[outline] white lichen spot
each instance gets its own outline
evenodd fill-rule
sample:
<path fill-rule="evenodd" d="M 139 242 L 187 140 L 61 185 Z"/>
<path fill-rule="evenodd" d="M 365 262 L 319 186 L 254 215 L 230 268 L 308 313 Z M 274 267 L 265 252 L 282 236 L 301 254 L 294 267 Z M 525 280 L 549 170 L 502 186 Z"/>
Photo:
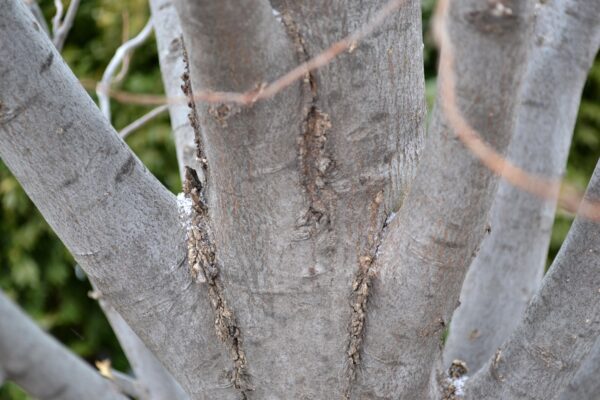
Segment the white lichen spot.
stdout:
<path fill-rule="evenodd" d="M 183 193 L 179 193 L 176 198 L 177 200 L 177 205 L 180 218 L 187 231 L 191 228 L 192 206 L 192 202 L 191 198 Z"/>

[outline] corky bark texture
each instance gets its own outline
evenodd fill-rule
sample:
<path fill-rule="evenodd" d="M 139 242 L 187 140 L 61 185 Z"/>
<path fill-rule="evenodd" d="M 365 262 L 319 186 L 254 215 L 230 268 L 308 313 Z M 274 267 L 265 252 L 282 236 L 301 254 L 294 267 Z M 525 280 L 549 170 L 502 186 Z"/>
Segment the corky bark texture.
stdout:
<path fill-rule="evenodd" d="M 271 99 L 248 106 L 197 104 L 208 166 L 207 204 L 213 229 L 224 296 L 238 320 L 253 391 L 247 395 L 251 398 L 341 398 L 347 389 L 354 354 L 350 354 L 354 296 L 351 288 L 362 260 L 373 255 L 386 216 L 398 207 L 413 173 L 422 138 L 424 112 L 421 34 L 418 2 L 412 4 L 382 25 L 374 36 L 357 45 L 353 52 L 342 56 L 328 68 L 306 75 L 304 81 L 294 84 Z M 180 2 L 179 7 L 190 62 L 192 86 L 197 93 L 201 89 L 246 91 L 271 81 L 367 22 L 369 15 L 384 4 L 379 1 L 367 6 L 360 2 L 320 2 L 310 5 L 278 4 L 276 16 L 267 1 L 235 2 Z"/>
<path fill-rule="evenodd" d="M 0 377 L 14 382 L 23 388 L 31 395 L 42 400 L 78 400 L 82 399 L 107 400 L 126 400 L 125 396 L 119 393 L 114 386 L 86 363 L 44 332 L 0 291 L 0 314 L 2 318 L 0 325 Z"/>
<path fill-rule="evenodd" d="M 186 266 L 185 230 L 179 215 L 175 198 L 146 169 L 113 130 L 64 63 L 52 44 L 19 0 L 0 2 L 0 68 L 0 155 L 51 226 L 84 269 L 90 279 L 144 342 L 192 395 L 201 392 L 211 397 L 210 387 L 221 392 L 229 382 L 225 376 L 229 367 L 226 356 L 214 347 L 216 336 L 211 326 L 210 305 L 208 297 L 192 283 Z M 198 380 L 204 369 L 214 372 Z"/>
<path fill-rule="evenodd" d="M 479 399 L 483 398 L 508 400 L 517 399 L 550 399 L 559 394 L 561 389 L 570 382 L 600 334 L 600 260 L 598 253 L 600 246 L 600 226 L 597 222 L 600 216 L 597 206 L 600 196 L 600 168 L 597 166 L 586 193 L 582 207 L 589 207 L 585 202 L 595 202 L 596 208 L 588 212 L 589 219 L 579 216 L 575 220 L 565 241 L 538 291 L 527 308 L 524 318 L 509 339 L 497 351 L 494 357 L 468 382 L 466 399 Z"/>
<path fill-rule="evenodd" d="M 457 304 L 459 292 L 468 266 L 486 231 L 486 218 L 495 193 L 497 178 L 464 147 L 448 124 L 446 110 L 438 104 L 434 110 L 427 143 L 412 187 L 398 215 L 390 222 L 375 261 L 376 278 L 373 282 L 361 373 L 354 390 L 355 398 L 387 398 L 420 399 L 427 398 L 430 371 L 441 351 L 441 338 Z M 466 0 L 450 2 L 448 22 L 450 39 L 454 45 L 454 71 L 442 71 L 441 86 L 448 73 L 455 73 L 457 103 L 471 125 L 500 152 L 504 152 L 509 144 L 516 111 L 518 86 L 523 70 L 528 33 L 533 8 L 531 4 L 519 2 L 483 2 Z M 442 58 L 449 49 L 442 48 Z M 496 12 L 501 5 L 503 12 Z"/>
<path fill-rule="evenodd" d="M 545 267 L 552 225 L 556 208 L 556 199 L 541 198 L 502 180 L 490 216 L 491 233 L 484 241 L 480 251 L 470 267 L 461 292 L 461 304 L 453 316 L 444 353 L 445 364 L 449 365 L 455 359 L 465 360 L 472 374 L 476 372 L 494 353 L 521 320 L 525 308 L 540 285 Z M 523 88 L 519 98 L 519 108 L 515 133 L 508 152 L 509 159 L 530 173 L 559 180 L 563 175 L 576 118 L 582 89 L 600 43 L 600 9 L 596 0 L 555 0 L 539 4 L 536 11 L 535 32 L 530 43 L 531 49 Z"/>

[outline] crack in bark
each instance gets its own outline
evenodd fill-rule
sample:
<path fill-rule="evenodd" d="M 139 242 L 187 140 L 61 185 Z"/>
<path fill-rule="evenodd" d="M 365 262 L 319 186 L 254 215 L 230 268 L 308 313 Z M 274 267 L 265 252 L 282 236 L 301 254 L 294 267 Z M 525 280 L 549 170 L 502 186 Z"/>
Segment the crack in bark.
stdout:
<path fill-rule="evenodd" d="M 182 89 L 188 99 L 189 112 L 188 117 L 194 131 L 196 150 L 196 156 L 202 167 L 202 181 L 199 177 L 197 171 L 185 165 L 185 173 L 183 191 L 192 201 L 191 225 L 187 235 L 187 255 L 191 273 L 195 281 L 207 285 L 209 298 L 214 314 L 214 326 L 217 337 L 225 346 L 233 363 L 233 367 L 228 373 L 228 377 L 233 386 L 240 392 L 242 400 L 247 400 L 248 392 L 253 390 L 247 370 L 247 360 L 242 344 L 241 331 L 236 319 L 234 311 L 229 307 L 225 299 L 223 284 L 219 276 L 219 268 L 216 256 L 216 247 L 212 238 L 212 232 L 207 204 L 205 200 L 205 191 L 208 168 L 207 159 L 203 150 L 200 128 L 190 77 L 188 55 L 182 40 L 182 44 L 185 69 L 182 77 L 183 81 Z"/>
<path fill-rule="evenodd" d="M 194 140 L 196 147 L 196 157 L 205 172 L 208 167 L 207 160 L 202 142 L 200 125 L 198 119 L 197 108 L 193 94 L 190 76 L 189 59 L 183 38 L 183 37 L 180 38 L 184 64 L 184 72 L 182 76 L 183 83 L 181 88 L 188 100 L 187 104 L 190 110 L 188 117 L 190 124 L 194 132 Z"/>
<path fill-rule="evenodd" d="M 379 225 L 378 220 L 379 211 L 384 200 L 383 189 L 376 194 L 370 207 L 370 231 L 367 237 L 367 244 L 364 251 L 358 258 L 358 269 L 352 282 L 352 289 L 350 303 L 352 310 L 348 329 L 349 333 L 349 339 L 346 352 L 347 360 L 348 364 L 346 374 L 346 387 L 344 391 L 344 399 L 350 399 L 361 361 L 362 344 L 364 340 L 368 301 L 372 291 L 372 282 L 376 275 L 374 267 L 375 262 L 381 242 L 388 224 L 388 218 L 384 221 L 380 229 L 375 228 Z"/>
<path fill-rule="evenodd" d="M 303 82 L 305 95 L 303 133 L 298 139 L 298 143 L 301 173 L 301 182 L 309 198 L 309 207 L 305 214 L 298 223 L 298 227 L 309 227 L 309 237 L 313 237 L 320 232 L 326 232 L 331 224 L 330 216 L 336 194 L 328 187 L 328 178 L 332 173 L 335 167 L 335 162 L 326 150 L 327 134 L 332 125 L 329 116 L 317 108 L 317 84 L 315 76 L 307 70 Z M 310 59 L 303 39 L 296 24 L 287 12 L 283 11 L 281 21 L 292 40 L 300 62 L 304 62 Z"/>
<path fill-rule="evenodd" d="M 247 362 L 242 343 L 241 332 L 234 313 L 225 300 L 223 285 L 219 277 L 219 270 L 216 255 L 216 248 L 212 239 L 212 234 L 208 214 L 208 209 L 203 197 L 202 186 L 195 170 L 186 166 L 184 192 L 192 201 L 192 224 L 188 232 L 188 259 L 192 275 L 196 281 L 207 285 L 209 298 L 214 314 L 214 325 L 217 336 L 225 346 L 233 363 L 233 367 L 229 374 L 229 378 L 234 387 L 240 391 L 243 400 L 247 398 L 247 392 L 253 390 L 247 370 Z"/>

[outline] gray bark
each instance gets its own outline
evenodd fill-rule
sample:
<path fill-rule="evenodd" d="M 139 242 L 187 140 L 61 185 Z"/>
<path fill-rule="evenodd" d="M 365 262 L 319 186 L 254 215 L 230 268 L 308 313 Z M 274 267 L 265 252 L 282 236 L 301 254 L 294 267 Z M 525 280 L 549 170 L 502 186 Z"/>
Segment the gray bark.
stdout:
<path fill-rule="evenodd" d="M 208 164 L 208 203 L 225 297 L 237 315 L 253 391 L 245 393 L 250 398 L 339 398 L 348 390 L 349 355 L 352 283 L 362 258 L 373 254 L 385 217 L 398 207 L 413 174 L 422 139 L 424 112 L 421 27 L 419 4 L 412 1 L 384 23 L 373 36 L 359 43 L 351 54 L 342 55 L 326 68 L 307 75 L 304 81 L 291 86 L 272 98 L 247 107 L 228 105 L 199 105 L 199 116 Z M 279 23 L 267 1 L 222 2 L 178 2 L 178 9 L 190 58 L 192 85 L 196 92 L 202 89 L 245 91 L 276 78 L 364 24 L 385 2 L 331 1 L 306 4 L 291 2 L 275 4 L 282 17 Z"/>
<path fill-rule="evenodd" d="M 592 349 L 569 384 L 559 397 L 560 400 L 597 400 L 600 392 L 600 339 L 596 339 L 596 342 Z"/>
<path fill-rule="evenodd" d="M 215 333 L 209 328 L 212 323 L 209 301 L 204 292 L 192 283 L 185 262 L 185 230 L 181 222 L 175 198 L 146 169 L 113 130 L 64 63 L 43 31 L 33 23 L 31 15 L 20 1 L 0 2 L 0 155 L 51 226 L 84 269 L 90 279 L 128 323 L 136 333 L 190 393 L 197 393 L 203 385 L 222 386 L 228 382 L 224 376 L 216 383 L 215 371 L 226 369 L 221 352 L 213 347 Z M 204 373 L 204 369 L 212 371 L 212 375 Z"/>
<path fill-rule="evenodd" d="M 496 190 L 497 178 L 459 141 L 450 125 L 441 99 L 434 110 L 427 143 L 417 174 L 402 208 L 387 228 L 375 264 L 375 275 L 369 307 L 361 376 L 355 390 L 356 398 L 386 398 L 423 399 L 428 397 L 429 376 L 435 359 L 440 356 L 442 336 L 457 303 L 460 290 L 467 268 L 486 231 L 486 218 Z M 504 153 L 510 141 L 516 112 L 518 84 L 524 70 L 525 52 L 533 6 L 528 2 L 506 1 L 498 14 L 499 2 L 451 1 L 448 19 L 449 33 L 453 46 L 457 104 L 473 128 L 500 153 Z M 446 75 L 439 77 L 443 85 L 449 71 L 441 71 Z M 441 48 L 443 57 L 448 49 Z"/>
<path fill-rule="evenodd" d="M 136 381 L 136 386 L 141 393 L 137 397 L 141 399 L 154 400 L 186 400 L 189 398 L 180 386 L 166 370 L 160 362 L 152 353 L 112 306 L 100 296 L 99 303 L 120 343 L 122 348 L 126 355 L 131 367 L 134 372 Z"/>
<path fill-rule="evenodd" d="M 194 131 L 190 124 L 188 117 L 190 110 L 186 103 L 180 100 L 184 94 L 181 88 L 183 82 L 182 78 L 185 68 L 183 57 L 182 31 L 180 22 L 172 0 L 150 0 L 154 28 L 158 50 L 160 66 L 165 93 L 169 99 L 169 111 L 175 143 L 180 174 L 183 180 L 186 165 L 191 167 L 200 172 L 201 167 L 195 155 Z"/>
<path fill-rule="evenodd" d="M 502 180 L 490 215 L 491 235 L 484 240 L 481 250 L 471 265 L 462 288 L 461 304 L 453 316 L 448 339 L 445 346 L 444 357 L 447 366 L 456 358 L 466 362 L 471 373 L 476 372 L 494 353 L 518 324 L 529 301 L 540 285 L 544 270 L 556 205 L 556 198 L 540 198 Z M 528 172 L 559 180 L 564 172 L 582 89 L 600 42 L 600 8 L 595 0 L 556 0 L 538 5 L 535 28 L 524 86 L 521 93 L 515 134 L 508 152 L 510 160 Z"/>
<path fill-rule="evenodd" d="M 45 333 L 0 291 L 0 317 L 2 321 L 0 325 L 0 377 L 14 382 L 25 390 L 31 395 L 42 400 L 79 400 L 83 399 L 100 400 L 123 400 L 127 398 L 119 393 L 113 385 L 96 371 L 51 337 Z"/>
<path fill-rule="evenodd" d="M 576 218 L 562 247 L 538 291 L 527 308 L 524 318 L 507 341 L 501 346 L 492 359 L 468 382 L 466 399 L 500 399 L 504 400 L 519 399 L 551 399 L 557 397 L 561 389 L 570 382 L 600 334 L 600 304 L 598 300 L 600 284 L 600 260 L 598 253 L 600 246 L 600 226 L 597 221 L 600 216 L 597 206 L 600 195 L 600 167 L 597 166 L 583 201 L 595 202 L 596 208 L 587 214 L 592 220 L 580 216 Z"/>

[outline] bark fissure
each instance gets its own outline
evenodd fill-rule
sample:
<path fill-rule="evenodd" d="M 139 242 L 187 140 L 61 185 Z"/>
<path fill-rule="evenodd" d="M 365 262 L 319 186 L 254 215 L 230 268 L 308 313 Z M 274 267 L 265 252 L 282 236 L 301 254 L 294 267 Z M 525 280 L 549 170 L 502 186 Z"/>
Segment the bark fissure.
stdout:
<path fill-rule="evenodd" d="M 207 169 L 207 160 L 202 142 L 201 133 L 196 104 L 195 101 L 192 90 L 192 86 L 190 76 L 189 60 L 183 37 L 180 38 L 184 64 L 184 72 L 182 76 L 183 83 L 181 88 L 188 101 L 187 103 L 189 108 L 188 118 L 194 133 L 194 141 L 196 148 L 196 157 L 205 172 Z"/>
<path fill-rule="evenodd" d="M 376 276 L 375 263 L 382 240 L 389 221 L 393 218 L 393 214 L 384 221 L 381 228 L 377 229 L 379 211 L 384 199 L 383 190 L 376 194 L 370 207 L 371 221 L 370 225 L 371 231 L 368 235 L 366 248 L 358 258 L 358 269 L 352 281 L 352 289 L 350 297 L 350 303 L 352 310 L 348 329 L 349 337 L 346 354 L 347 358 L 347 380 L 343 399 L 351 399 L 353 385 L 356 380 L 361 361 L 362 346 L 365 335 L 365 323 L 367 315 L 367 307 L 372 288 L 373 280 Z"/>
<path fill-rule="evenodd" d="M 310 237 L 312 237 L 324 228 L 330 225 L 330 213 L 334 196 L 333 192 L 328 186 L 328 176 L 336 165 L 326 149 L 327 134 L 331 127 L 331 122 L 329 116 L 317 108 L 318 88 L 316 77 L 311 72 L 307 71 L 303 81 L 305 100 L 305 115 L 303 133 L 298 140 L 301 168 L 302 185 L 305 189 L 309 199 L 309 207 L 301 225 L 311 227 Z M 300 62 L 305 62 L 309 60 L 310 56 L 303 39 L 295 22 L 288 13 L 283 12 L 281 21 L 292 41 Z"/>
<path fill-rule="evenodd" d="M 247 361 L 242 345 L 241 331 L 233 311 L 228 305 L 224 295 L 223 284 L 219 278 L 219 269 L 216 257 L 216 247 L 213 240 L 208 215 L 208 211 L 204 197 L 202 185 L 195 170 L 187 167 L 184 185 L 184 193 L 192 200 L 192 224 L 188 231 L 188 260 L 192 275 L 197 282 L 205 284 L 208 291 L 208 295 L 214 314 L 214 326 L 218 338 L 225 346 L 233 363 L 233 367 L 228 376 L 233 386 L 240 391 L 243 400 L 247 398 L 247 392 L 252 390 L 247 369 Z"/>
<path fill-rule="evenodd" d="M 202 167 L 202 178 L 199 177 L 197 171 L 186 165 L 183 190 L 192 203 L 191 218 L 191 225 L 188 230 L 187 239 L 188 262 L 192 276 L 196 282 L 206 285 L 208 295 L 214 314 L 214 326 L 217 337 L 225 346 L 233 365 L 227 376 L 231 383 L 240 393 L 243 400 L 248 399 L 247 392 L 253 390 L 247 370 L 247 360 L 242 345 L 241 331 L 234 312 L 225 299 L 223 283 L 219 277 L 219 269 L 216 254 L 216 247 L 213 237 L 207 203 L 205 199 L 205 189 L 207 185 L 208 165 L 203 149 L 199 121 L 190 78 L 188 55 L 183 44 L 184 69 L 182 89 L 187 98 L 190 110 L 188 117 L 194 132 L 197 159 Z"/>

